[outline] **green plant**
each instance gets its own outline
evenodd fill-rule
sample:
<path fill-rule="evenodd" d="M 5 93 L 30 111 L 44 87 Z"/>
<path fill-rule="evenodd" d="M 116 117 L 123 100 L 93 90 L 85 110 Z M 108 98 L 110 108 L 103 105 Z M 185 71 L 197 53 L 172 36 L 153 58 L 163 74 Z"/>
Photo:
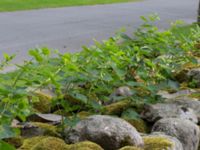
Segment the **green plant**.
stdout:
<path fill-rule="evenodd" d="M 96 42 L 95 46 L 88 48 L 85 46 L 81 52 L 73 54 L 68 53 L 62 54 L 58 52 L 54 52 L 46 48 L 32 50 L 28 51 L 32 59 L 19 67 L 16 71 L 5 74 L 0 74 L 0 139 L 11 137 L 19 133 L 17 129 L 11 127 L 12 120 L 16 118 L 24 122 L 26 117 L 33 113 L 32 107 L 34 102 L 38 99 L 34 96 L 34 92 L 39 89 L 47 88 L 54 92 L 56 96 L 51 106 L 75 117 L 70 118 L 62 117 L 62 130 L 67 125 L 72 127 L 78 120 L 76 113 L 87 110 L 93 113 L 101 113 L 105 110 L 101 107 L 109 101 L 111 93 L 117 88 L 121 86 L 128 86 L 134 94 L 130 97 L 121 97 L 117 100 L 127 99 L 135 103 L 145 104 L 146 103 L 155 103 L 162 100 L 157 94 L 158 90 L 164 89 L 171 90 L 178 90 L 179 86 L 172 74 L 179 69 L 183 65 L 187 63 L 196 63 L 196 59 L 195 55 L 198 50 L 195 46 L 200 41 L 200 28 L 197 27 L 189 32 L 189 34 L 179 36 L 172 31 L 176 28 L 160 31 L 152 23 L 160 17 L 151 14 L 149 17 L 141 17 L 144 22 L 136 31 L 132 38 L 123 33 L 119 33 L 115 36 L 102 43 Z M 1 68 L 13 58 L 6 55 L 6 60 L 2 63 Z M 129 115 L 135 115 L 133 112 Z"/>

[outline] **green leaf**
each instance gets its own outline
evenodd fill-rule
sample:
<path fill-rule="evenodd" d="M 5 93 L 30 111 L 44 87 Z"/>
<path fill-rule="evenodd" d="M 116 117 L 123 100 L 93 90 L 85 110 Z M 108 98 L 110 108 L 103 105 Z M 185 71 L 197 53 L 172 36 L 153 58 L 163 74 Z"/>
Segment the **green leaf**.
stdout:
<path fill-rule="evenodd" d="M 70 127 L 74 127 L 80 120 L 81 119 L 76 116 L 72 116 L 71 118 L 66 118 L 65 116 L 64 121 L 64 123 Z"/>
<path fill-rule="evenodd" d="M 15 129 L 8 126 L 10 125 L 0 125 L 0 139 L 2 139 L 14 137 L 19 134 L 19 130 L 17 129 Z"/>
<path fill-rule="evenodd" d="M 3 141 L 0 141 L 0 150 L 16 150 L 13 146 Z"/>
<path fill-rule="evenodd" d="M 79 93 L 71 93 L 70 95 L 74 98 L 86 104 L 88 102 L 88 98 L 84 95 Z"/>
<path fill-rule="evenodd" d="M 145 21 L 143 22 L 148 22 L 148 19 L 146 17 L 142 16 L 140 16 L 141 20 Z"/>
<path fill-rule="evenodd" d="M 122 113 L 122 117 L 128 119 L 138 119 L 139 118 L 139 114 L 137 112 L 132 109 L 128 109 L 126 110 Z"/>
<path fill-rule="evenodd" d="M 94 101 L 90 101 L 90 104 L 94 110 L 101 110 L 102 108 L 102 107 L 98 102 Z"/>
<path fill-rule="evenodd" d="M 10 58 L 10 56 L 6 53 L 3 54 L 5 60 L 8 61 Z"/>
<path fill-rule="evenodd" d="M 51 55 L 50 54 L 50 50 L 49 49 L 44 47 L 44 48 L 41 49 L 43 54 L 47 56 Z"/>
<path fill-rule="evenodd" d="M 130 81 L 126 83 L 128 86 L 137 87 L 142 87 L 146 86 L 142 83 L 131 81 Z"/>
<path fill-rule="evenodd" d="M 36 61 L 41 62 L 43 61 L 43 59 L 41 55 L 39 54 L 38 50 L 29 50 L 29 55 L 34 57 Z"/>

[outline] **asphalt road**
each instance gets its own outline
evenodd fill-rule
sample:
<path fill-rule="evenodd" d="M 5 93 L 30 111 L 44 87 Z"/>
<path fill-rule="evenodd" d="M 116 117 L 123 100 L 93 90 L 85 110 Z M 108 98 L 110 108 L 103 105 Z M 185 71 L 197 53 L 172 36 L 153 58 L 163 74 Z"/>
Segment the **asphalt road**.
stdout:
<path fill-rule="evenodd" d="M 23 60 L 28 59 L 27 50 L 36 47 L 47 46 L 51 48 L 58 49 L 62 52 L 73 52 L 80 51 L 82 45 L 89 45 L 93 44 L 93 39 L 102 40 L 114 35 L 115 32 L 122 27 L 126 27 L 129 34 L 141 23 L 139 16 L 155 12 L 159 14 L 162 20 L 157 24 L 161 28 L 167 28 L 172 21 L 179 19 L 183 20 L 187 23 L 191 23 L 195 21 L 197 12 L 198 2 L 200 0 L 145 0 L 141 2 L 139 2 L 118 4 L 74 7 L 46 9 L 27 11 L 9 12 L 0 13 L 0 59 L 1 61 L 3 52 L 10 54 L 18 54 L 14 62 L 19 63 L 23 62 Z"/>

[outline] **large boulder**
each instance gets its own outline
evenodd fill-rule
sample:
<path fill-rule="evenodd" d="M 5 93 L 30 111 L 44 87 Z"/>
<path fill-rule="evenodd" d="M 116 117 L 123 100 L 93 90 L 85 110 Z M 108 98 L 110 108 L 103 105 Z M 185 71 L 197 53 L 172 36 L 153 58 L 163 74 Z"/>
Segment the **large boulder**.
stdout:
<path fill-rule="evenodd" d="M 139 146 L 143 146 L 143 142 L 142 138 L 135 128 L 129 124 L 129 123 L 122 119 L 105 115 L 93 115 L 81 121 L 71 130 L 66 129 L 67 136 L 65 140 L 69 143 L 75 143 L 88 140 L 96 143 L 106 150 L 109 150 L 118 149 L 127 145 Z"/>
<path fill-rule="evenodd" d="M 181 142 L 183 146 L 183 150 L 198 150 L 199 141 L 200 135 L 199 127 L 195 124 L 192 122 L 188 120 L 176 118 L 165 118 L 167 119 L 162 119 L 155 123 L 152 129 L 152 132 L 163 132 L 167 135 L 174 137 L 175 137 Z"/>
<path fill-rule="evenodd" d="M 143 119 L 144 119 L 150 122 L 155 122 L 160 119 L 165 118 L 180 118 L 190 120 L 196 123 L 198 122 L 197 117 L 193 110 L 191 109 L 190 108 L 175 104 L 176 103 L 159 103 L 155 104 L 150 104 L 145 106 L 144 109 L 144 110 L 141 115 Z"/>
<path fill-rule="evenodd" d="M 183 147 L 181 143 L 177 138 L 167 135 L 163 134 L 165 133 L 159 132 L 155 132 L 148 135 L 143 136 L 144 144 L 145 144 L 144 149 L 147 150 L 165 150 L 163 149 L 168 150 L 183 150 Z"/>

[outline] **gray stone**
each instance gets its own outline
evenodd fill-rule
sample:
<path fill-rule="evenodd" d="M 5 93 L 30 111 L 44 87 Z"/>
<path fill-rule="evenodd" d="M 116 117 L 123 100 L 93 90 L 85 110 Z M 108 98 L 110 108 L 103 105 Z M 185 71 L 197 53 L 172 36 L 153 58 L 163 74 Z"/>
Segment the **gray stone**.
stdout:
<path fill-rule="evenodd" d="M 173 103 L 177 103 L 175 104 L 179 105 L 189 108 L 193 109 L 198 119 L 198 122 L 200 122 L 200 101 L 189 99 L 178 99 L 170 102 Z"/>
<path fill-rule="evenodd" d="M 198 89 L 200 86 L 200 68 L 198 67 L 196 68 L 191 68 L 193 69 L 187 68 L 185 68 L 179 72 L 175 75 L 177 80 L 181 82 L 188 82 L 195 81 L 195 84 Z"/>
<path fill-rule="evenodd" d="M 200 135 L 199 127 L 191 121 L 177 118 L 165 118 L 167 119 L 162 119 L 155 123 L 152 129 L 152 132 L 163 132 L 167 135 L 174 137 L 175 137 L 181 142 L 183 146 L 183 150 L 198 150 L 199 141 Z"/>
<path fill-rule="evenodd" d="M 128 145 L 139 146 L 143 146 L 143 139 L 133 126 L 132 127 L 129 123 L 122 119 L 104 115 L 96 115 L 88 117 L 84 120 L 80 121 L 70 132 L 67 128 L 65 132 L 69 135 L 66 138 L 66 142 L 71 143 L 76 143 L 82 141 L 88 140 L 94 142 L 98 144 L 106 150 L 111 150 L 118 149 L 124 146 Z"/>
<path fill-rule="evenodd" d="M 122 86 L 120 87 L 119 87 L 115 90 L 114 91 L 110 96 L 110 100 L 109 101 L 105 103 L 107 105 L 118 101 L 122 98 L 123 99 L 125 97 L 129 97 L 133 95 L 133 93 L 132 93 L 130 88 L 127 86 Z"/>
<path fill-rule="evenodd" d="M 155 122 L 160 119 L 165 118 L 178 118 L 187 119 L 193 121 L 195 123 L 199 122 L 198 121 L 197 117 L 194 111 L 190 108 L 179 105 L 172 103 L 156 103 L 158 104 L 153 104 L 147 105 L 145 106 L 143 111 L 141 115 L 143 119 L 144 119 L 150 122 Z"/>
<path fill-rule="evenodd" d="M 165 99 L 169 99 L 184 98 L 188 98 L 188 96 L 192 94 L 197 93 L 197 91 L 193 89 L 184 89 L 186 90 L 181 90 L 174 93 L 170 93 L 167 91 L 159 91 L 157 94 L 161 96 L 161 97 Z"/>
<path fill-rule="evenodd" d="M 172 142 L 172 146 L 167 147 L 166 146 L 167 150 L 183 150 L 183 148 L 182 144 L 177 138 L 167 135 L 163 134 L 165 133 L 159 132 L 154 132 L 149 135 L 147 135 L 143 136 L 143 139 L 148 138 L 153 138 L 151 139 L 158 138 L 164 138 L 169 141 L 170 141 L 171 144 Z M 155 140 L 155 144 L 156 146 L 156 142 Z M 159 142 L 158 145 L 159 147 Z"/>
<path fill-rule="evenodd" d="M 200 68 L 195 68 L 191 69 L 187 74 L 187 76 L 190 80 L 194 80 L 196 83 L 196 85 L 199 89 L 200 87 Z"/>

